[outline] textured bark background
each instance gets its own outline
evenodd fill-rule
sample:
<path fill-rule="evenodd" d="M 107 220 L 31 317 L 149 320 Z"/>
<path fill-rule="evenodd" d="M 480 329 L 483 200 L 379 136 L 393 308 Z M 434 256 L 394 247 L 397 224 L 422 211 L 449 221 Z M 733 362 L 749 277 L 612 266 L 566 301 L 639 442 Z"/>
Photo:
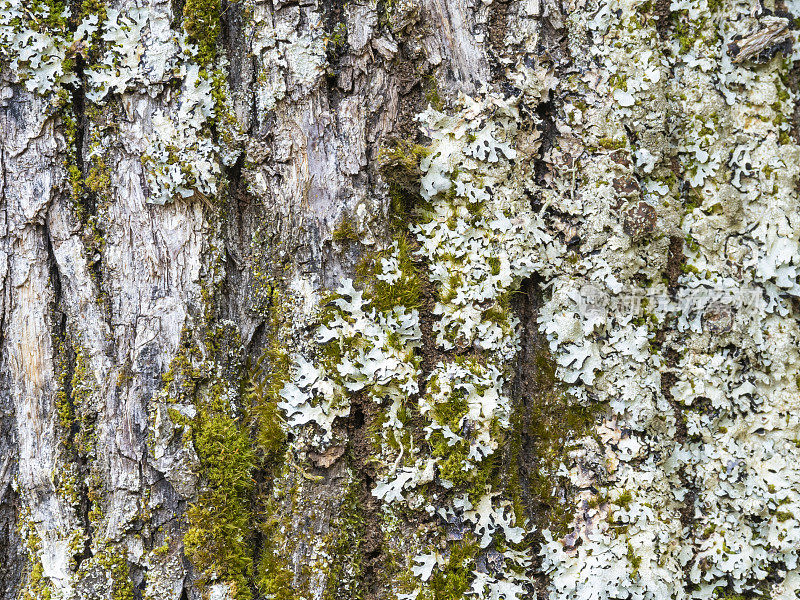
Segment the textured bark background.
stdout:
<path fill-rule="evenodd" d="M 768 0 L 482 0 L 171 0 L 0 0 L 0 192 L 2 196 L 0 346 L 0 598 L 192 600 L 394 598 L 797 598 L 800 511 L 797 272 L 799 266 L 797 2 Z"/>

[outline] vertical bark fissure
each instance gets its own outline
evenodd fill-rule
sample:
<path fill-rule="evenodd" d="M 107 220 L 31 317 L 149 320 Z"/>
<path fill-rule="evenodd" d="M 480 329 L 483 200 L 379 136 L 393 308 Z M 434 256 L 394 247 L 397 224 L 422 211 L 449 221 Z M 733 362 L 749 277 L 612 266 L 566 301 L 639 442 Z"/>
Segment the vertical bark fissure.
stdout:
<path fill-rule="evenodd" d="M 61 390 L 57 390 L 66 406 L 58 406 L 60 415 L 69 414 L 72 419 L 69 423 L 63 421 L 58 424 L 62 436 L 59 442 L 64 460 L 75 464 L 78 479 L 77 484 L 78 504 L 75 510 L 79 525 L 83 534 L 83 542 L 79 548 L 73 550 L 72 558 L 77 572 L 83 560 L 92 558 L 93 529 L 89 517 L 92 507 L 88 484 L 90 476 L 91 459 L 77 447 L 76 438 L 81 432 L 81 411 L 87 409 L 74 403 L 73 381 L 76 375 L 77 353 L 82 350 L 74 344 L 75 336 L 68 322 L 67 308 L 64 304 L 62 276 L 54 250 L 49 226 L 46 220 L 43 229 L 43 238 L 46 248 L 50 270 L 49 282 L 53 292 L 51 314 L 53 322 L 54 364 L 58 365 L 57 376 Z"/>
<path fill-rule="evenodd" d="M 4 263 L 0 280 L 0 538 L 0 600 L 14 600 L 22 578 L 22 568 L 24 561 L 21 541 L 17 532 L 19 515 L 21 506 L 19 493 L 13 483 L 17 476 L 18 466 L 18 447 L 15 433 L 13 397 L 10 392 L 10 383 L 7 378 L 5 349 L 6 341 L 7 312 L 11 301 L 10 279 L 11 253 L 7 251 L 2 258 Z M 6 171 L 6 150 L 0 147 L 0 214 L 2 214 L 3 247 L 7 249 L 10 245 L 9 236 Z M 1 106 L 0 111 L 3 118 L 7 118 L 7 107 Z"/>
<path fill-rule="evenodd" d="M 540 333 L 537 320 L 542 296 L 541 282 L 533 278 L 527 278 L 519 284 L 519 292 L 513 295 L 513 310 L 520 322 L 520 349 L 514 367 L 510 388 L 512 407 L 510 439 L 504 454 L 507 487 L 516 510 L 524 512 L 524 519 L 535 524 L 532 544 L 538 549 L 543 541 L 540 531 L 551 526 L 557 512 L 567 511 L 567 491 L 559 485 L 547 463 L 551 453 L 559 454 L 553 443 L 558 438 L 566 438 L 569 432 L 566 422 L 553 422 L 558 420 L 556 403 L 557 386 L 553 374 L 554 366 L 547 350 L 547 339 Z M 535 551 L 532 569 L 537 597 L 545 597 L 550 580 L 541 570 L 541 557 Z M 538 418 L 530 418 L 534 414 L 543 415 Z"/>
<path fill-rule="evenodd" d="M 363 521 L 364 535 L 359 552 L 363 567 L 363 577 L 359 584 L 365 600 L 373 600 L 380 597 L 379 591 L 386 580 L 385 566 L 386 562 L 380 506 L 372 492 L 375 482 L 374 465 L 369 463 L 374 450 L 371 440 L 370 426 L 373 422 L 377 408 L 366 402 L 355 402 L 351 414 L 345 425 L 348 432 L 348 443 L 347 452 L 355 477 L 359 507 Z"/>

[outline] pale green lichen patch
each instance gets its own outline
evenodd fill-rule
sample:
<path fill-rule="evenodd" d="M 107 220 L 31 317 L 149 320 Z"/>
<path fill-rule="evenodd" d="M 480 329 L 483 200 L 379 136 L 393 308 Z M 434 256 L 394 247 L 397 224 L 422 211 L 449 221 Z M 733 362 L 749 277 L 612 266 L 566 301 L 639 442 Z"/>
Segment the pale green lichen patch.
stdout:
<path fill-rule="evenodd" d="M 550 294 L 539 317 L 559 366 L 600 359 L 594 378 L 558 374 L 575 385 L 568 392 L 582 402 L 607 400 L 611 411 L 571 453 L 579 468 L 564 465 L 572 484 L 599 493 L 579 493 L 574 529 L 563 539 L 548 541 L 541 552 L 553 599 L 579 598 L 590 591 L 596 598 L 706 598 L 764 593 L 781 598 L 794 597 L 796 557 L 781 540 L 794 536 L 779 499 L 795 498 L 796 474 L 781 467 L 780 486 L 770 465 L 793 461 L 788 439 L 794 435 L 795 382 L 788 376 L 799 359 L 781 340 L 796 339 L 796 327 L 777 315 L 795 291 L 796 237 L 785 208 L 796 204 L 794 155 L 798 152 L 785 133 L 786 92 L 780 76 L 785 60 L 780 54 L 742 59 L 732 42 L 752 43 L 775 22 L 770 14 L 744 16 L 744 4 L 724 5 L 691 0 L 673 3 L 668 42 L 664 27 L 640 18 L 654 6 L 638 2 L 601 2 L 596 14 L 573 13 L 569 38 L 579 41 L 587 28 L 603 34 L 599 52 L 611 60 L 588 69 L 593 80 L 609 82 L 595 90 L 575 87 L 588 105 L 571 127 L 575 135 L 615 139 L 622 124 L 630 146 L 600 143 L 596 153 L 610 152 L 608 159 L 581 155 L 581 180 L 569 194 L 552 194 L 553 208 L 571 214 L 582 255 L 558 277 L 547 282 Z M 552 169 L 567 169 L 577 157 L 552 154 Z M 621 225 L 627 230 L 609 248 L 602 233 Z M 637 228 L 619 222 L 630 213 L 633 202 L 642 217 Z M 769 450 L 749 435 L 763 422 Z M 676 113 L 683 115 L 676 130 L 658 123 Z M 727 228 L 754 232 L 722 239 Z M 766 344 L 760 340 L 778 330 L 785 333 Z M 557 176 L 553 189 L 570 183 Z M 778 177 L 768 163 L 781 165 Z M 745 298 L 769 299 L 748 304 Z"/>

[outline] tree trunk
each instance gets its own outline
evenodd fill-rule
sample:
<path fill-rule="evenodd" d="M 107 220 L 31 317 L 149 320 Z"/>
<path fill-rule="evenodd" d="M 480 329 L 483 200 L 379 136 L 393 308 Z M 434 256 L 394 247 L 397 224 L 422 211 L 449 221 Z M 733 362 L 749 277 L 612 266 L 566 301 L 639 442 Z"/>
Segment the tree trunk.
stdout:
<path fill-rule="evenodd" d="M 101 0 L 0 0 L 0 178 L 3 259 L 0 263 L 0 599 L 162 600 L 533 599 L 793 598 L 800 589 L 800 339 L 797 272 L 800 264 L 797 0 L 659 0 L 383 0 L 369 1 L 153 0 L 108 4 Z"/>

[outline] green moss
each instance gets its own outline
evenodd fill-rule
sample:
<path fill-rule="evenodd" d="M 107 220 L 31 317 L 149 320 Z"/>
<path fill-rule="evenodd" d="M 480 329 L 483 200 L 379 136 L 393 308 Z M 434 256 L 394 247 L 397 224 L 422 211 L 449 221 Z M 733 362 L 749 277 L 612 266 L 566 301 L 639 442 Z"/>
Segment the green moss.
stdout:
<path fill-rule="evenodd" d="M 346 51 L 348 46 L 348 37 L 346 24 L 342 21 L 337 21 L 330 30 L 326 32 L 323 38 L 323 43 L 326 55 L 328 66 L 327 76 L 336 78 L 338 72 L 336 66 Z"/>
<path fill-rule="evenodd" d="M 111 582 L 111 596 L 110 600 L 134 600 L 135 596 L 134 591 L 134 585 L 131 579 L 129 566 L 127 558 L 127 553 L 124 548 L 116 546 L 114 547 L 104 547 L 100 553 L 94 557 L 93 562 L 104 568 Z"/>
<path fill-rule="evenodd" d="M 262 528 L 267 534 L 266 538 L 267 544 L 260 557 L 257 582 L 258 588 L 266 597 L 275 600 L 294 600 L 299 596 L 293 586 L 294 575 L 285 562 L 280 559 L 274 548 L 275 530 L 278 524 L 276 520 L 271 529 L 268 525 Z"/>
<path fill-rule="evenodd" d="M 111 189 L 110 172 L 102 156 L 94 156 L 91 161 L 91 165 L 86 180 L 86 187 L 97 195 L 105 195 L 109 193 Z"/>
<path fill-rule="evenodd" d="M 457 290 L 463 285 L 463 276 L 459 273 L 450 274 L 447 284 L 440 290 L 440 301 L 445 304 L 452 302 L 455 298 L 457 294 Z"/>
<path fill-rule="evenodd" d="M 681 273 L 688 274 L 690 273 L 695 274 L 699 274 L 700 270 L 696 267 L 685 262 L 680 265 Z"/>
<path fill-rule="evenodd" d="M 486 487 L 490 480 L 495 462 L 492 455 L 477 465 L 473 465 L 469 459 L 470 444 L 465 440 L 458 440 L 454 445 L 450 445 L 443 435 L 437 431 L 431 437 L 431 452 L 433 457 L 437 459 L 437 465 L 440 477 L 452 483 L 456 491 L 460 492 L 467 491 L 472 501 L 478 500 L 485 493 Z"/>
<path fill-rule="evenodd" d="M 442 425 L 448 425 L 452 430 L 456 431 L 460 430 L 461 420 L 466 414 L 469 408 L 466 398 L 466 393 L 460 389 L 455 389 L 448 397 L 446 401 L 438 403 L 434 406 L 433 413 L 438 423 Z"/>
<path fill-rule="evenodd" d="M 288 354 L 283 348 L 269 348 L 251 371 L 247 392 L 249 410 L 254 419 L 256 448 L 260 455 L 261 465 L 270 467 L 280 464 L 286 449 L 287 438 L 283 426 L 283 418 L 278 405 L 280 391 L 290 379 L 290 362 Z"/>
<path fill-rule="evenodd" d="M 594 433 L 594 426 L 605 405 L 600 403 L 584 406 L 573 402 L 556 376 L 555 365 L 545 341 L 533 346 L 531 359 L 523 366 L 526 384 L 526 396 L 514 400 L 510 417 L 512 425 L 508 433 L 508 458 L 502 461 L 503 477 L 519 519 L 528 517 L 540 529 L 549 528 L 557 538 L 566 533 L 573 518 L 573 507 L 563 502 L 559 496 L 557 472 L 574 441 Z M 526 499 L 523 498 L 519 482 L 522 469 L 528 481 Z"/>
<path fill-rule="evenodd" d="M 32 20 L 25 24 L 31 30 L 42 33 L 47 32 L 64 35 L 67 33 L 68 23 L 64 13 L 68 3 L 60 0 L 33 0 L 25 5 Z"/>
<path fill-rule="evenodd" d="M 445 108 L 445 103 L 441 95 L 438 83 L 436 79 L 433 75 L 429 75 L 424 78 L 424 86 L 425 102 L 433 107 L 436 110 L 441 111 Z"/>
<path fill-rule="evenodd" d="M 257 468 L 267 480 L 280 476 L 287 445 L 282 416 L 278 406 L 279 392 L 290 378 L 290 361 L 281 332 L 286 331 L 286 320 L 290 318 L 280 288 L 274 286 L 269 293 L 269 316 L 270 344 L 259 359 L 247 368 L 243 389 L 243 418 L 232 417 L 227 412 L 220 389 L 211 395 L 211 403 L 201 416 L 205 423 L 197 423 L 196 448 L 201 459 L 205 458 L 203 472 L 208 488 L 190 511 L 190 520 L 196 533 L 191 537 L 190 558 L 207 572 L 216 574 L 234 587 L 236 599 L 251 598 L 250 585 L 274 600 L 290 600 L 296 597 L 292 586 L 293 574 L 279 554 L 280 527 L 268 490 L 257 490 L 252 475 Z M 256 555 L 251 532 L 258 528 L 262 537 L 260 554 Z M 209 346 L 218 352 L 223 341 L 219 340 Z"/>
<path fill-rule="evenodd" d="M 271 494 L 263 494 L 260 498 L 262 502 L 259 509 L 258 529 L 261 535 L 262 545 L 256 568 L 256 587 L 263 596 L 275 600 L 292 600 L 303 598 L 304 585 L 296 585 L 295 570 L 291 564 L 291 548 L 285 534 L 288 528 L 280 511 L 288 507 L 281 505 L 280 499 L 285 502 L 286 489 L 273 489 Z M 292 495 L 288 516 L 291 517 L 295 510 L 294 502 L 299 493 L 299 487 L 295 485 L 287 492 Z M 276 475 L 275 484 L 281 486 L 288 482 L 286 470 Z M 297 569 L 299 577 L 304 566 Z"/>
<path fill-rule="evenodd" d="M 492 275 L 497 276 L 500 272 L 501 263 L 499 258 L 495 257 L 488 257 L 487 262 L 490 267 Z"/>
<path fill-rule="evenodd" d="M 350 242 L 358 242 L 360 238 L 352 223 L 352 219 L 345 216 L 332 234 L 333 240 L 340 244 Z"/>
<path fill-rule="evenodd" d="M 167 540 L 162 545 L 152 548 L 152 552 L 155 556 L 163 558 L 168 554 L 170 546 Z"/>
<path fill-rule="evenodd" d="M 59 418 L 59 422 L 64 431 L 62 438 L 65 447 L 85 457 L 94 456 L 96 441 L 95 426 L 97 415 L 91 400 L 92 394 L 96 386 L 93 374 L 90 370 L 84 351 L 79 347 L 75 353 L 73 366 L 67 365 L 67 350 L 62 342 L 60 349 L 62 357 L 59 368 L 59 386 L 55 396 L 55 403 Z"/>
<path fill-rule="evenodd" d="M 793 514 L 789 512 L 785 511 L 778 511 L 774 514 L 779 523 L 780 522 L 784 522 L 792 518 L 793 518 Z"/>
<path fill-rule="evenodd" d="M 232 596 L 238 600 L 249 600 L 252 596 L 249 585 L 253 572 L 253 558 L 250 534 L 250 499 L 254 483 L 252 475 L 255 464 L 255 456 L 248 435 L 240 426 L 238 419 L 229 415 L 223 386 L 215 384 L 211 387 L 210 400 L 200 411 L 195 423 L 195 448 L 202 465 L 204 485 L 198 501 L 187 512 L 189 527 L 184 538 L 187 557 L 203 574 L 204 578 L 218 577 L 232 587 Z"/>
<path fill-rule="evenodd" d="M 636 577 L 638 573 L 641 564 L 642 558 L 636 554 L 633 547 L 629 541 L 627 547 L 627 557 L 630 564 L 632 568 L 632 572 L 631 576 Z"/>
<path fill-rule="evenodd" d="M 202 67 L 209 67 L 216 57 L 216 45 L 220 30 L 220 18 L 221 4 L 220 0 L 186 0 L 183 10 L 183 26 L 189 42 L 197 46 L 196 60 Z"/>
<path fill-rule="evenodd" d="M 58 387 L 55 397 L 55 404 L 59 419 L 59 423 L 66 434 L 62 438 L 66 445 L 70 444 L 69 437 L 69 433 L 75 418 L 75 412 L 70 398 L 71 380 L 71 370 L 67 360 L 65 344 L 60 342 L 58 352 L 59 356 L 58 367 L 58 377 L 57 375 Z"/>
<path fill-rule="evenodd" d="M 280 333 L 288 330 L 287 321 L 290 317 L 284 303 L 281 290 L 277 287 L 272 289 L 269 315 L 270 343 L 261 358 L 249 368 L 247 390 L 247 409 L 251 419 L 251 426 L 255 433 L 255 445 L 260 469 L 276 470 L 282 463 L 287 446 L 287 438 L 283 426 L 283 418 L 279 408 L 280 392 L 291 377 L 291 363 L 285 342 Z"/>
<path fill-rule="evenodd" d="M 236 386 L 241 376 L 236 357 L 242 344 L 236 331 L 214 323 L 211 314 L 212 295 L 206 288 L 202 338 L 203 350 L 193 341 L 189 330 L 184 330 L 178 351 L 163 379 L 171 401 L 179 403 L 194 403 L 198 415 L 191 421 L 171 415 L 189 429 L 200 463 L 201 486 L 198 499 L 186 512 L 188 527 L 184 537 L 186 556 L 200 574 L 198 580 L 202 586 L 214 581 L 222 581 L 230 587 L 233 599 L 246 600 L 252 599 L 253 557 L 251 500 L 255 483 L 252 477 L 257 461 L 247 422 L 236 408 L 239 391 Z"/>
<path fill-rule="evenodd" d="M 419 191 L 419 182 L 421 177 L 420 162 L 428 153 L 428 148 L 406 140 L 397 140 L 389 147 L 382 148 L 378 154 L 378 168 L 384 181 L 389 185 L 390 209 L 391 225 L 397 229 L 406 231 L 413 212 L 421 204 L 421 197 Z"/>
<path fill-rule="evenodd" d="M 52 585 L 49 579 L 45 577 L 40 555 L 42 548 L 40 539 L 28 517 L 21 519 L 23 537 L 27 553 L 28 563 L 25 579 L 19 598 L 21 600 L 51 600 L 53 593 Z"/>
<path fill-rule="evenodd" d="M 197 383 L 206 376 L 206 370 L 200 367 L 202 358 L 198 347 L 192 342 L 191 334 L 185 326 L 182 330 L 178 349 L 170 364 L 169 368 L 162 376 L 162 382 L 166 389 L 171 400 L 176 403 L 182 403 L 192 402 Z"/>
<path fill-rule="evenodd" d="M 700 245 L 694 239 L 691 234 L 687 234 L 685 241 L 687 248 L 694 252 L 698 252 L 700 249 Z"/>
<path fill-rule="evenodd" d="M 446 565 L 440 569 L 435 569 L 428 583 L 428 587 L 422 591 L 419 597 L 422 600 L 462 600 L 470 588 L 474 578 L 473 573 L 477 567 L 477 559 L 480 549 L 479 543 L 471 540 L 461 540 L 448 547 L 450 554 Z"/>
<path fill-rule="evenodd" d="M 619 73 L 613 74 L 610 79 L 608 84 L 611 89 L 618 89 L 626 91 L 627 89 L 627 75 Z"/>
<path fill-rule="evenodd" d="M 415 260 L 414 253 L 409 237 L 405 234 L 398 234 L 394 239 L 397 245 L 397 257 L 399 269 L 401 275 L 399 279 L 392 283 L 377 279 L 374 275 L 382 273 L 381 259 L 389 256 L 393 252 L 392 247 L 369 258 L 368 262 L 363 265 L 358 279 L 359 283 L 366 288 L 364 297 L 369 301 L 372 307 L 379 311 L 386 311 L 398 306 L 402 306 L 409 310 L 420 307 L 423 281 Z"/>
<path fill-rule="evenodd" d="M 622 149 L 627 147 L 627 140 L 623 138 L 624 139 L 606 138 L 602 138 L 598 140 L 598 146 L 605 149 L 609 150 L 613 150 Z"/>

